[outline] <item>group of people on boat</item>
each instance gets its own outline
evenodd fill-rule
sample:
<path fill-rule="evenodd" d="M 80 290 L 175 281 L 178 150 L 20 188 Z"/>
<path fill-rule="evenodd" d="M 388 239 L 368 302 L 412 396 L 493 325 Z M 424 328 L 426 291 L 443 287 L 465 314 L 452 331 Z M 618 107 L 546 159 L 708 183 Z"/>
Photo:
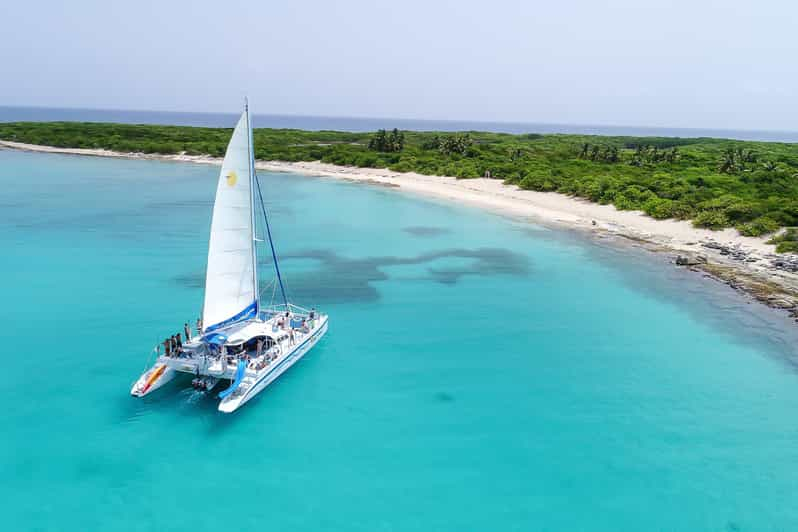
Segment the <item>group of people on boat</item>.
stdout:
<path fill-rule="evenodd" d="M 165 356 L 179 356 L 183 352 L 182 339 L 181 335 L 182 334 L 178 333 L 167 338 L 163 342 Z"/>
<path fill-rule="evenodd" d="M 191 340 L 191 330 L 188 322 L 185 322 L 183 328 L 183 333 L 179 332 L 165 339 L 162 343 L 164 348 L 164 352 L 166 356 L 175 356 L 179 357 L 183 352 L 183 334 L 185 337 L 185 341 L 188 342 Z M 197 335 L 201 335 L 202 331 L 202 322 L 201 318 L 197 318 L 196 323 Z M 160 352 L 160 343 L 158 349 Z"/>
<path fill-rule="evenodd" d="M 265 342 L 262 338 L 258 338 L 256 345 L 256 354 L 254 358 L 248 359 L 250 368 L 257 370 L 261 370 L 267 366 L 273 361 L 277 359 L 281 351 L 280 345 L 276 344 L 271 345 L 267 350 L 265 354 L 264 353 Z"/>
<path fill-rule="evenodd" d="M 313 307 L 307 316 L 298 317 L 296 322 L 288 311 L 279 315 L 275 323 L 275 330 L 287 331 L 289 344 L 293 346 L 296 342 L 296 332 L 306 334 L 313 328 L 316 317 L 316 311 Z M 192 332 L 188 322 L 184 322 L 183 333 L 179 332 L 163 340 L 162 344 L 164 354 L 168 356 L 179 357 L 184 353 L 183 342 L 189 342 L 192 336 Z M 250 357 L 241 346 L 237 353 L 229 349 L 222 349 L 223 356 L 227 356 L 232 362 L 238 358 L 243 358 L 249 361 Z M 196 332 L 197 336 L 202 336 L 202 318 L 196 318 Z M 258 339 L 257 354 L 253 358 L 258 359 L 262 356 L 263 341 Z M 265 357 L 266 362 L 277 358 L 277 354 L 272 353 Z M 161 344 L 158 344 L 158 351 L 161 352 Z"/>
<path fill-rule="evenodd" d="M 288 311 L 278 317 L 275 323 L 276 330 L 288 331 L 291 344 L 293 344 L 295 340 L 294 331 L 300 331 L 306 334 L 312 329 L 316 314 L 315 307 L 309 313 L 307 317 L 303 316 L 299 317 L 298 322 L 293 319 Z"/>
<path fill-rule="evenodd" d="M 269 340 L 267 344 L 264 338 L 258 338 L 256 342 L 256 347 L 254 356 L 249 355 L 242 347 L 232 358 L 241 358 L 247 361 L 251 369 L 260 370 L 266 367 L 278 358 L 282 350 L 280 343 L 287 337 L 283 335 L 278 337 L 276 343 Z M 299 316 L 298 320 L 294 320 L 289 311 L 279 315 L 275 321 L 275 330 L 286 332 L 289 345 L 296 345 L 296 332 L 307 334 L 312 329 L 314 321 L 316 317 L 316 311 L 314 307 L 307 316 Z"/>

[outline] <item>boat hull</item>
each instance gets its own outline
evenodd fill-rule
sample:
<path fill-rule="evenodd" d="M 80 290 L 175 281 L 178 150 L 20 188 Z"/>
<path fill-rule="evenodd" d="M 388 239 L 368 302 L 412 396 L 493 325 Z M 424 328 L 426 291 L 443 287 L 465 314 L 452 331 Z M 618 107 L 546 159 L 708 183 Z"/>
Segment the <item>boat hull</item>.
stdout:
<path fill-rule="evenodd" d="M 163 363 L 159 363 L 143 374 L 133 386 L 131 390 L 131 395 L 138 397 L 142 397 L 160 388 L 164 385 L 172 380 L 177 374 L 176 370 Z"/>
<path fill-rule="evenodd" d="M 221 412 L 230 413 L 241 407 L 302 358 L 328 331 L 328 316 L 323 314 L 317 317 L 315 323 L 307 333 L 297 329 L 287 329 L 279 324 L 275 318 L 264 322 L 252 322 L 240 324 L 237 330 L 227 331 L 239 345 L 264 335 L 276 338 L 272 348 L 276 348 L 276 355 L 271 349 L 257 358 L 247 356 L 241 373 L 243 360 L 239 357 L 235 363 L 230 362 L 230 356 L 213 356 L 196 352 L 198 345 L 186 344 L 187 350 L 179 355 L 161 355 L 152 367 L 141 376 L 131 390 L 133 396 L 142 397 L 161 387 L 180 373 L 194 375 L 192 385 L 197 389 L 210 390 L 222 379 L 237 381 L 228 393 L 222 392 L 218 408 Z M 276 358 L 265 359 L 271 355 Z"/>
<path fill-rule="evenodd" d="M 322 324 L 307 338 L 302 341 L 277 364 L 267 372 L 252 380 L 245 389 L 239 393 L 230 395 L 221 401 L 218 408 L 220 412 L 229 413 L 233 412 L 248 402 L 297 362 L 309 351 L 313 348 L 328 330 L 328 318 L 324 315 Z"/>

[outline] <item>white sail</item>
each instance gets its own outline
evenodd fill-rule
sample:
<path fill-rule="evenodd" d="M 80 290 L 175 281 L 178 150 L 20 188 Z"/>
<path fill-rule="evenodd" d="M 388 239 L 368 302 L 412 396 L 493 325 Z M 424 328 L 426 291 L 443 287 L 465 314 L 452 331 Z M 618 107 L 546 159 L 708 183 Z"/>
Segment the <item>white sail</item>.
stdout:
<path fill-rule="evenodd" d="M 208 254 L 203 313 L 203 327 L 206 332 L 211 331 L 227 324 L 254 317 L 257 312 L 256 274 L 253 257 L 254 249 L 250 154 L 251 136 L 247 111 L 245 111 L 236 125 L 227 149 L 220 173 L 213 212 Z"/>

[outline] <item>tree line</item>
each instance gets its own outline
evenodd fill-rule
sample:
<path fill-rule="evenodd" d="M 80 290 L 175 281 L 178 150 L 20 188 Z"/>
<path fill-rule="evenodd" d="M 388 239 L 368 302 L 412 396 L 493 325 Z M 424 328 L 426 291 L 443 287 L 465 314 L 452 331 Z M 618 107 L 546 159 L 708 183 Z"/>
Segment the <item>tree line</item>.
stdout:
<path fill-rule="evenodd" d="M 691 220 L 695 225 L 715 229 L 734 227 L 744 235 L 763 235 L 787 227 L 798 227 L 798 144 L 755 142 L 704 138 L 680 139 L 641 137 L 603 137 L 580 135 L 507 134 L 486 132 L 423 132 L 388 130 L 366 133 L 280 129 L 256 129 L 253 134 L 255 155 L 259 160 L 309 161 L 468 178 L 489 175 L 525 189 L 558 192 L 625 209 L 641 210 L 653 217 Z M 171 126 L 62 122 L 58 123 L 0 123 L 0 139 L 61 147 L 100 148 L 125 152 L 176 153 L 223 155 L 232 129 Z M 779 243 L 782 251 L 796 244 L 790 237 Z"/>

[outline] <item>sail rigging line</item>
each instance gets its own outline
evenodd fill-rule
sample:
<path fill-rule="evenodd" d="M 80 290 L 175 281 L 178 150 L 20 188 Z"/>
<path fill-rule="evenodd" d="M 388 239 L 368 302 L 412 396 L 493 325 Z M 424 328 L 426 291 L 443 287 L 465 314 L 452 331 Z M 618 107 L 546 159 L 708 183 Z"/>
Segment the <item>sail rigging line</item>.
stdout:
<path fill-rule="evenodd" d="M 271 295 L 269 299 L 269 307 L 273 309 L 274 305 L 275 296 L 277 288 L 277 284 L 275 279 L 272 279 L 272 280 L 269 284 L 268 288 L 271 288 Z"/>
<path fill-rule="evenodd" d="M 277 277 L 282 297 L 288 311 L 288 303 L 279 267 L 278 261 L 271 234 L 270 227 L 259 180 L 257 174 L 254 174 L 258 195 L 267 233 Z"/>
<path fill-rule="evenodd" d="M 273 306 L 275 291 L 276 293 L 277 285 L 276 278 L 271 278 L 268 283 L 264 285 L 260 290 L 261 301 L 266 301 L 267 299 L 265 296 L 270 290 L 272 295 L 268 298 L 269 302 L 268 307 L 272 307 Z"/>

